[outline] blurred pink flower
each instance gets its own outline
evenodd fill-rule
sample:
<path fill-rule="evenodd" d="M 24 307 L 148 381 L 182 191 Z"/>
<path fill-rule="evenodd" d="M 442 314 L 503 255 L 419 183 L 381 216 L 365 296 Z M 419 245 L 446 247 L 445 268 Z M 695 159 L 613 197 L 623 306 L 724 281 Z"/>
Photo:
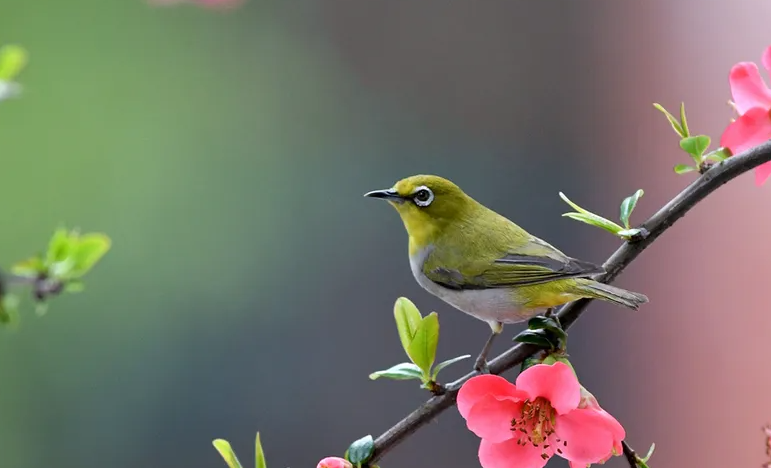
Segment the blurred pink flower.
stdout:
<path fill-rule="evenodd" d="M 352 468 L 352 464 L 346 460 L 342 458 L 336 457 L 328 457 L 323 459 L 318 463 L 317 468 Z"/>
<path fill-rule="evenodd" d="M 739 62 L 730 70 L 729 79 L 733 101 L 739 117 L 726 128 L 721 138 L 720 145 L 730 150 L 735 155 L 771 139 L 771 92 L 761 76 L 757 65 L 752 62 Z M 756 185 L 762 185 L 771 175 L 771 161 L 756 168 Z M 771 74 L 771 47 L 767 47 L 762 57 L 762 62 L 766 70 Z"/>
<path fill-rule="evenodd" d="M 585 407 L 579 408 L 581 401 L 580 385 L 572 369 L 560 361 L 552 365 L 538 364 L 527 369 L 518 375 L 515 386 L 499 376 L 491 375 L 477 376 L 467 381 L 460 390 L 457 397 L 458 408 L 469 429 L 482 439 L 479 450 L 479 459 L 483 468 L 542 468 L 555 453 L 568 460 L 574 468 L 607 460 L 614 451 L 617 439 L 625 435 L 619 423 L 594 403 L 585 402 Z"/>
<path fill-rule="evenodd" d="M 150 4 L 159 5 L 171 5 L 183 3 L 188 3 L 197 4 L 209 8 L 230 9 L 241 5 L 245 0 L 148 0 Z"/>

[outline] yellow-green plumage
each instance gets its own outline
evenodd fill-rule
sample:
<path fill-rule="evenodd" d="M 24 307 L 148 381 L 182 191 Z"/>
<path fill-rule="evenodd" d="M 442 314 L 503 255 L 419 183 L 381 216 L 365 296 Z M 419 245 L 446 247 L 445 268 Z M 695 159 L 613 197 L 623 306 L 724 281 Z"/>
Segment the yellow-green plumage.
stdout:
<path fill-rule="evenodd" d="M 485 207 L 467 195 L 452 182 L 437 176 L 417 175 L 398 181 L 392 189 L 371 192 L 366 195 L 387 199 L 398 211 L 408 233 L 410 261 L 416 279 L 425 289 L 459 309 L 490 324 L 493 330 L 500 329 L 501 324 L 523 321 L 535 315 L 541 310 L 582 298 L 600 299 L 635 309 L 648 299 L 644 296 L 586 278 L 603 271 L 601 267 L 569 257 L 544 241 L 533 236 L 506 218 Z"/>

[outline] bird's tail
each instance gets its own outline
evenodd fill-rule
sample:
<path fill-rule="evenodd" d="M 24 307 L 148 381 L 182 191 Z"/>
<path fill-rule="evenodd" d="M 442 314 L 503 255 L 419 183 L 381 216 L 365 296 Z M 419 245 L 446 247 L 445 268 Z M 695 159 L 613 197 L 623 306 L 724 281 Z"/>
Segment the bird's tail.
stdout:
<path fill-rule="evenodd" d="M 588 297 L 607 301 L 635 310 L 637 310 L 641 304 L 649 302 L 645 295 L 625 290 L 620 288 L 595 281 L 594 280 L 582 278 L 578 280 L 578 288 Z"/>

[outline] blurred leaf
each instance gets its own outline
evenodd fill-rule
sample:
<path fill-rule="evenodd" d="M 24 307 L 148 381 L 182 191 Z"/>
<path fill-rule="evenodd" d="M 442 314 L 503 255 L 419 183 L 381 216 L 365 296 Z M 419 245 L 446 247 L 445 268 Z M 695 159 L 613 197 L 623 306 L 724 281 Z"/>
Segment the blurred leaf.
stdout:
<path fill-rule="evenodd" d="M 443 361 L 435 366 L 432 372 L 432 377 L 431 375 L 432 381 L 436 379 L 440 371 L 449 366 L 453 364 L 469 358 L 472 356 L 470 355 L 463 355 Z"/>
<path fill-rule="evenodd" d="M 0 81 L 13 81 L 25 66 L 28 60 L 28 55 L 25 49 L 17 45 L 7 45 L 0 48 Z"/>
<path fill-rule="evenodd" d="M 531 344 L 548 349 L 553 349 L 557 346 L 549 340 L 544 332 L 540 330 L 525 330 L 514 336 L 513 341 L 522 343 Z"/>
<path fill-rule="evenodd" d="M 620 207 L 620 219 L 624 226 L 629 230 L 629 219 L 631 214 L 635 208 L 637 203 L 639 199 L 643 196 L 644 192 L 641 188 L 632 195 L 624 199 Z"/>
<path fill-rule="evenodd" d="M 20 301 L 17 295 L 11 294 L 5 294 L 0 301 L 0 324 L 13 328 L 17 328 L 20 321 L 20 316 L 18 308 Z"/>
<path fill-rule="evenodd" d="M 697 170 L 695 167 L 690 166 L 683 164 L 679 164 L 674 167 L 674 172 L 678 174 L 684 174 L 689 172 L 693 172 Z"/>
<path fill-rule="evenodd" d="M 662 106 L 658 103 L 654 103 L 653 106 L 664 114 L 677 134 L 682 138 L 688 137 L 688 135 L 681 126 L 679 121 Z"/>
<path fill-rule="evenodd" d="M 40 301 L 35 303 L 35 312 L 38 316 L 42 316 L 46 314 L 48 312 L 48 308 L 49 308 L 48 302 Z"/>
<path fill-rule="evenodd" d="M 415 335 L 422 320 L 421 315 L 417 308 L 410 300 L 405 297 L 399 297 L 394 306 L 394 312 L 398 333 L 404 350 L 409 356 L 409 347 Z"/>
<path fill-rule="evenodd" d="M 263 449 L 261 444 L 260 435 L 258 431 L 256 435 L 255 446 L 255 459 L 256 457 L 255 466 L 257 468 L 267 468 L 266 462 Z"/>
<path fill-rule="evenodd" d="M 422 319 L 413 339 L 409 346 L 408 355 L 415 364 L 420 367 L 425 375 L 429 375 L 430 369 L 434 363 L 439 336 L 439 324 L 437 312 L 432 312 Z"/>
<path fill-rule="evenodd" d="M 683 132 L 683 137 L 687 137 L 690 136 L 690 131 L 688 127 L 685 110 L 685 107 L 684 102 L 681 102 L 680 111 L 680 126 Z"/>
<path fill-rule="evenodd" d="M 231 446 L 228 441 L 221 439 L 217 439 L 213 441 L 214 448 L 215 447 L 230 468 L 243 468 L 236 456 Z"/>
<path fill-rule="evenodd" d="M 43 274 L 47 271 L 45 264 L 40 256 L 35 256 L 22 261 L 18 262 L 11 267 L 11 272 L 16 275 L 34 278 L 38 277 L 41 273 Z"/>
<path fill-rule="evenodd" d="M 65 283 L 64 288 L 64 292 L 71 293 L 77 293 L 81 292 L 85 289 L 85 285 L 82 281 L 78 280 L 70 280 Z"/>
<path fill-rule="evenodd" d="M 371 435 L 368 435 L 355 441 L 351 444 L 346 452 L 346 457 L 348 461 L 357 466 L 360 466 L 369 460 L 374 452 L 374 441 Z"/>
<path fill-rule="evenodd" d="M 407 380 L 414 379 L 423 380 L 423 372 L 416 364 L 410 363 L 401 363 L 396 365 L 395 365 L 388 369 L 375 372 L 369 375 L 370 380 L 375 380 L 380 377 L 382 377 L 397 380 Z"/>
<path fill-rule="evenodd" d="M 71 274 L 74 277 L 82 276 L 90 270 L 107 252 L 110 248 L 111 244 L 110 238 L 104 234 L 100 233 L 91 233 L 80 236 L 76 241 L 72 252 L 73 264 Z"/>
<path fill-rule="evenodd" d="M 690 154 L 697 165 L 703 161 L 703 153 L 710 146 L 711 141 L 709 137 L 704 135 L 699 135 L 695 136 L 691 136 L 684 138 L 680 141 L 680 145 L 683 150 Z"/>

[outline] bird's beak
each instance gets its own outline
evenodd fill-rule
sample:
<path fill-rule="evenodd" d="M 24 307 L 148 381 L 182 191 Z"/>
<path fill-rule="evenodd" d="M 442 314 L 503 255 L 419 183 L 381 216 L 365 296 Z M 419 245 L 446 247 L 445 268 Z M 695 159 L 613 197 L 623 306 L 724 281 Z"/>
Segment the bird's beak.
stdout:
<path fill-rule="evenodd" d="M 404 201 L 403 197 L 398 194 L 399 193 L 392 189 L 387 189 L 383 190 L 377 190 L 369 192 L 363 195 L 366 197 L 377 198 L 399 203 Z"/>

